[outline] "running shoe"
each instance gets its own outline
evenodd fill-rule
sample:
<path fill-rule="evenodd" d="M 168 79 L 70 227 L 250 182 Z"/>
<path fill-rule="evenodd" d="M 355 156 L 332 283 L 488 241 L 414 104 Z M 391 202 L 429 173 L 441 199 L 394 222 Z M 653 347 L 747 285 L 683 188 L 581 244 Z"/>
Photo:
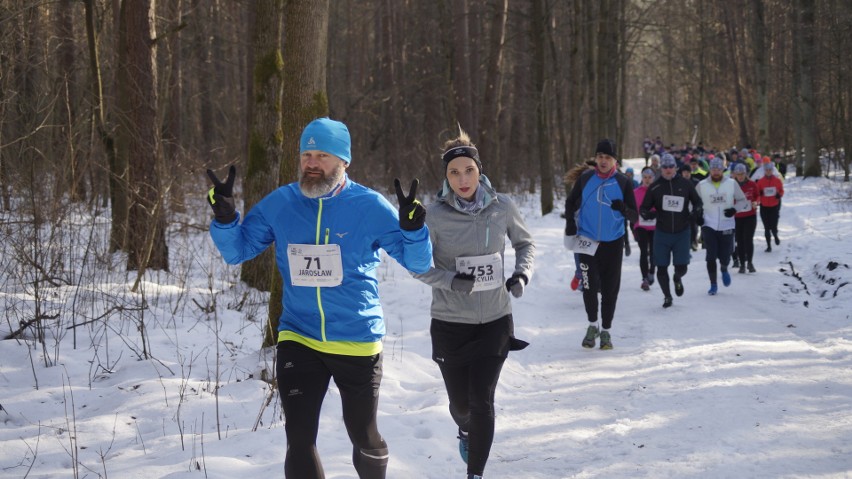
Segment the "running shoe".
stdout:
<path fill-rule="evenodd" d="M 640 287 L 644 291 L 649 291 L 650 287 L 650 286 L 647 281 L 648 280 L 643 280 Z"/>
<path fill-rule="evenodd" d="M 756 273 L 756 270 L 752 262 L 749 262 L 747 268 L 749 273 Z"/>
<path fill-rule="evenodd" d="M 708 291 L 708 295 L 714 296 L 715 295 L 716 295 L 718 290 L 717 285 L 716 283 L 711 283 L 710 289 Z"/>
<path fill-rule="evenodd" d="M 586 334 L 582 342 L 582 347 L 590 349 L 595 347 L 596 338 L 599 336 L 599 332 L 598 328 L 594 325 L 588 326 Z"/>
<path fill-rule="evenodd" d="M 600 334 L 600 350 L 610 350 L 614 348 L 611 341 L 610 333 L 607 331 L 602 331 Z"/>
<path fill-rule="evenodd" d="M 679 297 L 683 295 L 684 293 L 684 287 L 682 282 L 682 278 L 677 278 L 679 279 L 674 279 L 673 284 L 674 284 L 675 294 Z"/>
<path fill-rule="evenodd" d="M 726 287 L 730 286 L 731 282 L 731 277 L 728 271 L 724 269 L 721 273 L 722 281 L 724 286 Z"/>
<path fill-rule="evenodd" d="M 570 285 L 571 289 L 575 291 L 578 289 L 580 282 L 580 278 L 576 276 L 574 276 L 571 281 Z"/>
<path fill-rule="evenodd" d="M 459 429 L 458 431 L 459 447 L 459 452 L 461 457 L 466 464 L 468 463 L 469 449 L 469 438 L 467 433 Z"/>
<path fill-rule="evenodd" d="M 664 298 L 664 302 L 662 306 L 664 308 L 668 308 L 672 306 L 673 302 L 673 300 L 671 296 L 667 296 Z"/>

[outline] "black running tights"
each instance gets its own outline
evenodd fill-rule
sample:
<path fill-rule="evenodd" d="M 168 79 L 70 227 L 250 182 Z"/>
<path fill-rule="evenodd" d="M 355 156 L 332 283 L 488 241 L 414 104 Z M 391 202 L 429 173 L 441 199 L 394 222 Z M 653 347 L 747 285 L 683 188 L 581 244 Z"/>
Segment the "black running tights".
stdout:
<path fill-rule="evenodd" d="M 382 354 L 362 357 L 329 354 L 316 351 L 294 341 L 283 341 L 278 344 L 277 379 L 285 420 L 285 431 L 287 439 L 287 450 L 285 460 L 285 479 L 324 479 L 324 473 L 316 447 L 321 406 L 332 377 L 340 392 L 344 424 L 353 446 L 353 464 L 360 479 L 385 479 L 388 458 L 387 445 L 378 431 L 376 420 L 379 392 L 382 375 Z"/>

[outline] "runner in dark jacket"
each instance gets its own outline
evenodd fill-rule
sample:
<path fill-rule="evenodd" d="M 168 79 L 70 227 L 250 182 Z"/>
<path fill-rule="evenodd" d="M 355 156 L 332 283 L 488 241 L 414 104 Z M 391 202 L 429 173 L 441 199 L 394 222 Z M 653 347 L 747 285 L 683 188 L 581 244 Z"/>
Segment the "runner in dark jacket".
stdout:
<path fill-rule="evenodd" d="M 663 308 L 671 307 L 673 301 L 670 290 L 668 268 L 670 262 L 674 263 L 674 274 L 673 279 L 676 295 L 681 297 L 684 291 L 682 277 L 686 274 L 690 258 L 690 236 L 692 218 L 702 218 L 702 202 L 691 181 L 677 174 L 675 158 L 668 156 L 661 162 L 662 175 L 649 188 L 639 209 L 641 217 L 649 220 L 656 218 L 653 255 L 657 270 L 657 278 L 664 297 Z"/>

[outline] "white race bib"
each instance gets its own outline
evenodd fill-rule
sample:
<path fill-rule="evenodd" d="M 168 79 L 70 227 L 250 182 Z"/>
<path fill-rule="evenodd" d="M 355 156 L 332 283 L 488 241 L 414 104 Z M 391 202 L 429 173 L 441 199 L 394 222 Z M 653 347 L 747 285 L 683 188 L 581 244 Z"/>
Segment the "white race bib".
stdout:
<path fill-rule="evenodd" d="M 776 187 L 768 187 L 763 190 L 764 197 L 765 196 L 769 197 L 773 197 L 775 196 L 777 192 Z"/>
<path fill-rule="evenodd" d="M 339 244 L 312 245 L 308 244 L 289 244 L 287 250 L 291 282 L 293 286 L 316 287 L 333 287 L 341 284 L 343 277 L 343 268 Z"/>
<path fill-rule="evenodd" d="M 684 208 L 685 204 L 685 198 L 680 196 L 670 195 L 663 195 L 663 210 L 669 212 L 682 212 Z"/>
<path fill-rule="evenodd" d="M 475 283 L 472 291 L 479 291 L 490 290 L 502 287 L 503 283 L 503 278 L 502 259 L 499 253 L 492 253 L 494 254 L 470 257 L 460 257 L 456 258 L 456 272 L 470 274 L 475 276 Z"/>
<path fill-rule="evenodd" d="M 721 193 L 716 193 L 718 194 L 710 194 L 710 204 L 713 205 L 724 205 L 726 202 L 726 195 Z"/>
<path fill-rule="evenodd" d="M 576 241 L 573 252 L 581 254 L 594 255 L 600 242 L 579 235 L 576 237 Z"/>

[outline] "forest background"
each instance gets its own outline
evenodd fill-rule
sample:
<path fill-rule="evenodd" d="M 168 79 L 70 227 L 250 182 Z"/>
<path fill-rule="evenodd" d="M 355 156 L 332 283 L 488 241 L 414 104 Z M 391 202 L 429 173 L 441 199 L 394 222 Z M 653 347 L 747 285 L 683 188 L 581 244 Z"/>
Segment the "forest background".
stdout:
<path fill-rule="evenodd" d="M 244 212 L 276 186 L 297 180 L 298 135 L 310 119 L 328 115 L 348 124 L 353 140 L 352 179 L 389 194 L 393 177 L 422 179 L 424 197 L 437 189 L 443 176 L 439 158 L 442 142 L 464 127 L 479 146 L 487 174 L 501 192 L 540 191 L 542 214 L 548 214 L 563 191 L 561 176 L 570 166 L 591 156 L 598 138 L 615 138 L 621 157 L 640 156 L 643 138 L 660 136 L 666 144 L 728 148 L 750 146 L 764 153 L 782 152 L 804 177 L 824 175 L 820 154 L 848 180 L 852 106 L 852 2 L 845 0 L 483 0 L 54 0 L 4 0 L 0 5 L 0 192 L 3 214 L 3 242 L 15 253 L 7 266 L 7 284 L 31 293 L 41 287 L 78 283 L 83 275 L 68 264 L 67 248 L 92 248 L 91 238 L 69 238 L 62 233 L 80 209 L 111 222 L 107 246 L 91 255 L 122 253 L 134 293 L 147 270 L 170 270 L 168 235 L 187 228 L 206 228 L 205 169 L 238 165 L 238 198 Z M 271 292 L 269 314 L 274 320 L 281 308 L 272 251 L 242 267 L 241 279 L 253 287 Z M 36 303 L 13 337 L 32 329 L 44 346 L 40 324 L 51 316 Z M 106 314 L 135 309 L 121 304 Z"/>

